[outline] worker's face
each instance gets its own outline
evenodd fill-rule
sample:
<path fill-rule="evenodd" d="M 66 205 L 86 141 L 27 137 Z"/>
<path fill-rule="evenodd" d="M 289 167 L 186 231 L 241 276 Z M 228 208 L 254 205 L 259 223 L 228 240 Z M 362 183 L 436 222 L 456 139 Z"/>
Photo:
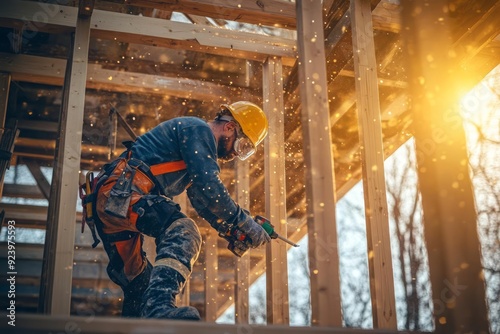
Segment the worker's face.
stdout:
<path fill-rule="evenodd" d="M 234 144 L 237 137 L 237 132 L 234 123 L 229 122 L 224 125 L 224 130 L 223 135 L 219 138 L 218 143 L 217 151 L 218 159 L 225 162 L 233 160 L 237 155 L 236 151 L 234 149 Z"/>

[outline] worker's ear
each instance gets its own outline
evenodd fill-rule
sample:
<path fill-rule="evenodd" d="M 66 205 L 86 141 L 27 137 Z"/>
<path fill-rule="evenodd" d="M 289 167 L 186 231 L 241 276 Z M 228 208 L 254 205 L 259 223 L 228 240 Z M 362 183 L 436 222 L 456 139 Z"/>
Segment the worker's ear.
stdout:
<path fill-rule="evenodd" d="M 230 121 L 231 122 L 227 122 L 225 125 L 225 130 L 232 131 L 235 129 L 236 125 L 234 122 Z"/>

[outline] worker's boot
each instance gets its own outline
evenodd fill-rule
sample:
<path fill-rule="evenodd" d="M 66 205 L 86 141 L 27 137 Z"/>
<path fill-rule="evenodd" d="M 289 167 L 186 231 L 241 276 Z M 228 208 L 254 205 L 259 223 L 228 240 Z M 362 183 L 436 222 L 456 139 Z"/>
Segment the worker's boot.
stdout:
<path fill-rule="evenodd" d="M 149 286 L 143 298 L 142 316 L 146 318 L 176 319 L 181 320 L 201 320 L 200 315 L 197 309 L 191 306 L 183 307 L 175 307 L 175 300 L 176 296 L 180 291 L 185 281 L 183 277 L 174 269 L 167 266 L 160 265 L 154 267 L 152 273 Z"/>
<path fill-rule="evenodd" d="M 142 316 L 148 318 L 155 318 L 189 320 L 200 320 L 199 312 L 194 307 L 183 307 L 177 308 L 175 305 L 175 296 L 179 293 L 192 271 L 192 267 L 196 260 L 199 254 L 201 246 L 201 236 L 195 223 L 192 219 L 184 218 L 177 219 L 164 230 L 155 235 L 156 239 L 156 262 L 152 272 L 149 285 L 143 296 Z"/>
<path fill-rule="evenodd" d="M 136 277 L 127 285 L 123 288 L 124 296 L 123 304 L 122 309 L 122 317 L 141 317 L 141 308 L 142 298 L 149 284 L 151 274 L 153 267 L 148 261 L 147 265 L 143 272 Z"/>

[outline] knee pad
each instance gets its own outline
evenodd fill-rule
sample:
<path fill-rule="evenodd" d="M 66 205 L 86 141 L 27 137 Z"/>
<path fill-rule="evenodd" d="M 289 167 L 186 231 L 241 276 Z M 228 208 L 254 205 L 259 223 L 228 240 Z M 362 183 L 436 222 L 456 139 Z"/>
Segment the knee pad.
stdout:
<path fill-rule="evenodd" d="M 132 210 L 138 214 L 136 225 L 137 230 L 149 236 L 155 237 L 155 238 L 162 234 L 175 220 L 187 217 L 180 211 L 180 206 L 168 198 L 163 196 L 152 195 L 150 196 L 145 196 L 132 206 Z"/>

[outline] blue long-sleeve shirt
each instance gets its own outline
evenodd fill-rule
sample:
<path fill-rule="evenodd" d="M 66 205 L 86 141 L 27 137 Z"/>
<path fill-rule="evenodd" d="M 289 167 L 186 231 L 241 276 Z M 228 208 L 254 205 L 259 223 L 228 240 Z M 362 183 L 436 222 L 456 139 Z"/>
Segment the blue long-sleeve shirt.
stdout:
<path fill-rule="evenodd" d="M 132 156 L 143 161 L 150 166 L 159 163 L 182 160 L 186 163 L 187 169 L 180 171 L 156 176 L 167 196 L 172 197 L 180 194 L 191 184 L 187 190 L 188 197 L 196 212 L 213 226 L 219 218 L 232 224 L 236 224 L 248 218 L 247 214 L 234 202 L 220 178 L 220 168 L 217 162 L 217 147 L 215 138 L 209 126 L 204 120 L 194 117 L 179 117 L 163 122 L 148 132 L 138 137 L 132 148 Z"/>

